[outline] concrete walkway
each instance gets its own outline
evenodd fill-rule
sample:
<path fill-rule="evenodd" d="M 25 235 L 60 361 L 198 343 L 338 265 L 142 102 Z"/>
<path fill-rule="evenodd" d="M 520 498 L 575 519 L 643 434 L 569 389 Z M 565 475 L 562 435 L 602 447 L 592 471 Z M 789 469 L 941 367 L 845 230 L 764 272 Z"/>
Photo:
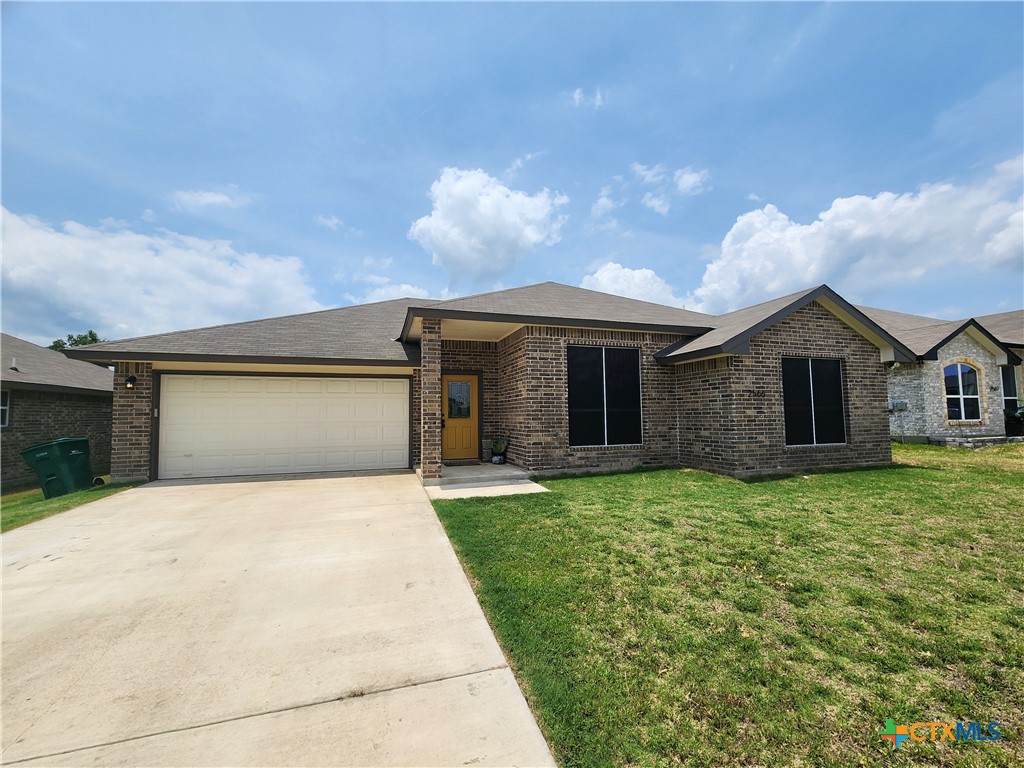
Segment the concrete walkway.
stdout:
<path fill-rule="evenodd" d="M 151 483 L 3 535 L 3 763 L 33 765 L 223 766 L 462 765 L 554 765 L 553 760 L 418 480 L 409 473 L 378 476 Z"/>

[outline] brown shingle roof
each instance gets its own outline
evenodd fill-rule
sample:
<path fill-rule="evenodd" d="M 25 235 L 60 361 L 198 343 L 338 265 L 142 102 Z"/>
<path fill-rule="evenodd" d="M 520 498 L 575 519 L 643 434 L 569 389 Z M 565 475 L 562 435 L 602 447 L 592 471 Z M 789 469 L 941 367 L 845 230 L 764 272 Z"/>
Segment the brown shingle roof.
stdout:
<path fill-rule="evenodd" d="M 996 338 L 1003 344 L 1016 347 L 1024 347 L 1024 308 L 1001 313 L 981 316 L 975 318 L 980 323 Z"/>
<path fill-rule="evenodd" d="M 712 318 L 715 329 L 698 337 L 667 348 L 656 355 L 661 362 L 672 364 L 724 354 L 746 354 L 749 350 L 749 341 L 756 334 L 776 323 L 792 312 L 820 298 L 830 301 L 860 322 L 896 349 L 898 354 L 907 360 L 911 359 L 910 351 L 888 332 L 843 299 L 825 284 Z"/>
<path fill-rule="evenodd" d="M 939 346 L 971 325 L 977 326 L 998 342 L 1007 346 L 1024 346 L 1024 309 L 997 314 L 950 321 L 868 307 L 858 307 L 861 311 L 900 339 L 920 357 L 930 356 Z"/>
<path fill-rule="evenodd" d="M 561 322 L 568 325 L 594 327 L 635 327 L 640 328 L 702 331 L 713 326 L 714 317 L 702 313 L 552 282 L 538 284 L 436 302 L 427 307 L 413 310 L 409 315 L 435 317 L 478 317 L 483 319 L 554 324 Z M 407 320 L 405 333 L 410 324 Z"/>
<path fill-rule="evenodd" d="M 77 358 L 104 360 L 214 359 L 224 362 L 264 361 L 314 364 L 343 362 L 409 365 L 419 365 L 419 346 L 395 342 L 409 307 L 429 305 L 431 300 L 399 299 L 388 301 L 287 316 L 135 338 L 78 348 L 70 353 Z"/>
<path fill-rule="evenodd" d="M 69 359 L 62 353 L 41 347 L 19 338 L 6 334 L 0 334 L 0 378 L 5 388 L 18 389 L 38 389 L 58 391 L 81 391 L 112 394 L 113 384 L 113 374 L 110 370 L 92 364 Z M 17 370 L 10 369 L 15 359 Z"/>

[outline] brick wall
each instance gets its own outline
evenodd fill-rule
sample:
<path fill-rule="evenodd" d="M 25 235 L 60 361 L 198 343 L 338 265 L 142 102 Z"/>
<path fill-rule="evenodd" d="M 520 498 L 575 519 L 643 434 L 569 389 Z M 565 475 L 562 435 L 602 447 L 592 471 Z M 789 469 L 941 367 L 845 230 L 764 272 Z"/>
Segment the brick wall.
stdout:
<path fill-rule="evenodd" d="M 515 352 L 510 398 L 503 399 L 507 412 L 503 420 L 511 425 L 512 441 L 510 460 L 532 471 L 567 469 L 623 469 L 636 467 L 673 465 L 677 462 L 676 409 L 674 398 L 674 372 L 654 362 L 653 353 L 681 339 L 679 335 L 637 332 L 623 332 L 585 329 L 527 326 L 508 347 Z M 629 347 L 640 349 L 643 444 L 630 446 L 574 448 L 568 445 L 567 348 L 570 344 Z"/>
<path fill-rule="evenodd" d="M 87 437 L 89 441 L 91 469 L 96 476 L 110 473 L 112 401 L 111 394 L 88 395 L 16 389 L 10 391 L 9 426 L 0 429 L 0 482 L 5 488 L 38 485 L 36 475 L 22 459 L 21 452 L 35 445 L 66 437 Z"/>
<path fill-rule="evenodd" d="M 411 463 L 414 468 L 420 464 L 421 444 L 421 371 L 417 367 L 413 372 L 413 377 L 410 384 L 411 390 L 410 418 L 411 424 Z"/>
<path fill-rule="evenodd" d="M 426 479 L 438 478 L 441 473 L 441 351 L 441 320 L 434 318 L 423 318 L 420 344 L 421 350 L 420 397 L 421 402 L 420 463 L 422 477 Z"/>
<path fill-rule="evenodd" d="M 153 388 L 153 375 L 151 362 L 120 362 L 116 365 L 114 383 L 112 443 L 111 458 L 111 476 L 113 481 L 150 479 Z M 135 388 L 129 390 L 124 387 L 127 376 L 136 376 Z"/>
<path fill-rule="evenodd" d="M 679 401 L 679 460 L 683 465 L 741 476 L 752 476 L 814 469 L 880 465 L 891 462 L 887 406 L 886 373 L 878 349 L 818 304 L 812 302 L 754 337 L 750 343 L 750 354 L 678 366 L 677 390 Z M 781 359 L 789 356 L 826 357 L 842 359 L 847 442 L 839 446 L 786 447 L 784 430 Z"/>
<path fill-rule="evenodd" d="M 441 355 L 441 375 L 453 372 L 472 373 L 476 372 L 481 374 L 479 383 L 482 402 L 482 408 L 480 429 L 481 457 L 490 458 L 490 440 L 499 435 L 500 430 L 498 413 L 501 407 L 499 393 L 498 344 L 493 342 L 450 340 L 442 340 Z"/>
<path fill-rule="evenodd" d="M 888 395 L 890 399 L 908 401 L 908 410 L 890 413 L 890 429 L 893 437 L 923 438 L 979 437 L 1000 436 L 1006 432 L 1003 414 L 1001 373 L 994 356 L 971 337 L 964 332 L 938 350 L 938 360 L 901 364 L 887 373 Z M 964 363 L 978 370 L 981 413 L 981 421 L 950 421 L 947 417 L 944 375 L 943 368 L 953 363 Z"/>

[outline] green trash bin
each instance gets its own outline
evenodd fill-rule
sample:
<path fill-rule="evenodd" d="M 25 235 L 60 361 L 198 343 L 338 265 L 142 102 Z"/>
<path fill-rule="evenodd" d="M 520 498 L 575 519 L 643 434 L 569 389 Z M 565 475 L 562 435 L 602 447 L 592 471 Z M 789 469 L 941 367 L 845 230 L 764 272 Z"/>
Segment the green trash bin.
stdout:
<path fill-rule="evenodd" d="M 21 453 L 22 457 L 35 472 L 40 483 L 45 498 L 49 499 L 79 490 L 89 489 L 92 485 L 93 477 L 90 461 L 88 438 L 63 438 L 29 448 Z"/>

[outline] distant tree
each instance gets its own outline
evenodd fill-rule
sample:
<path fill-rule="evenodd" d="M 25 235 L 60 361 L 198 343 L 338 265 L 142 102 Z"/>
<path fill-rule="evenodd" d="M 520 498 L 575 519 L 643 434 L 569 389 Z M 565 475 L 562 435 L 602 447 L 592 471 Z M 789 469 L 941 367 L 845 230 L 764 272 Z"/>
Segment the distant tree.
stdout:
<path fill-rule="evenodd" d="M 95 331 L 91 329 L 86 332 L 81 334 L 68 334 L 65 339 L 58 339 L 53 341 L 48 348 L 52 350 L 59 351 L 72 347 L 84 346 L 101 342 L 106 341 L 105 339 L 101 339 Z"/>

